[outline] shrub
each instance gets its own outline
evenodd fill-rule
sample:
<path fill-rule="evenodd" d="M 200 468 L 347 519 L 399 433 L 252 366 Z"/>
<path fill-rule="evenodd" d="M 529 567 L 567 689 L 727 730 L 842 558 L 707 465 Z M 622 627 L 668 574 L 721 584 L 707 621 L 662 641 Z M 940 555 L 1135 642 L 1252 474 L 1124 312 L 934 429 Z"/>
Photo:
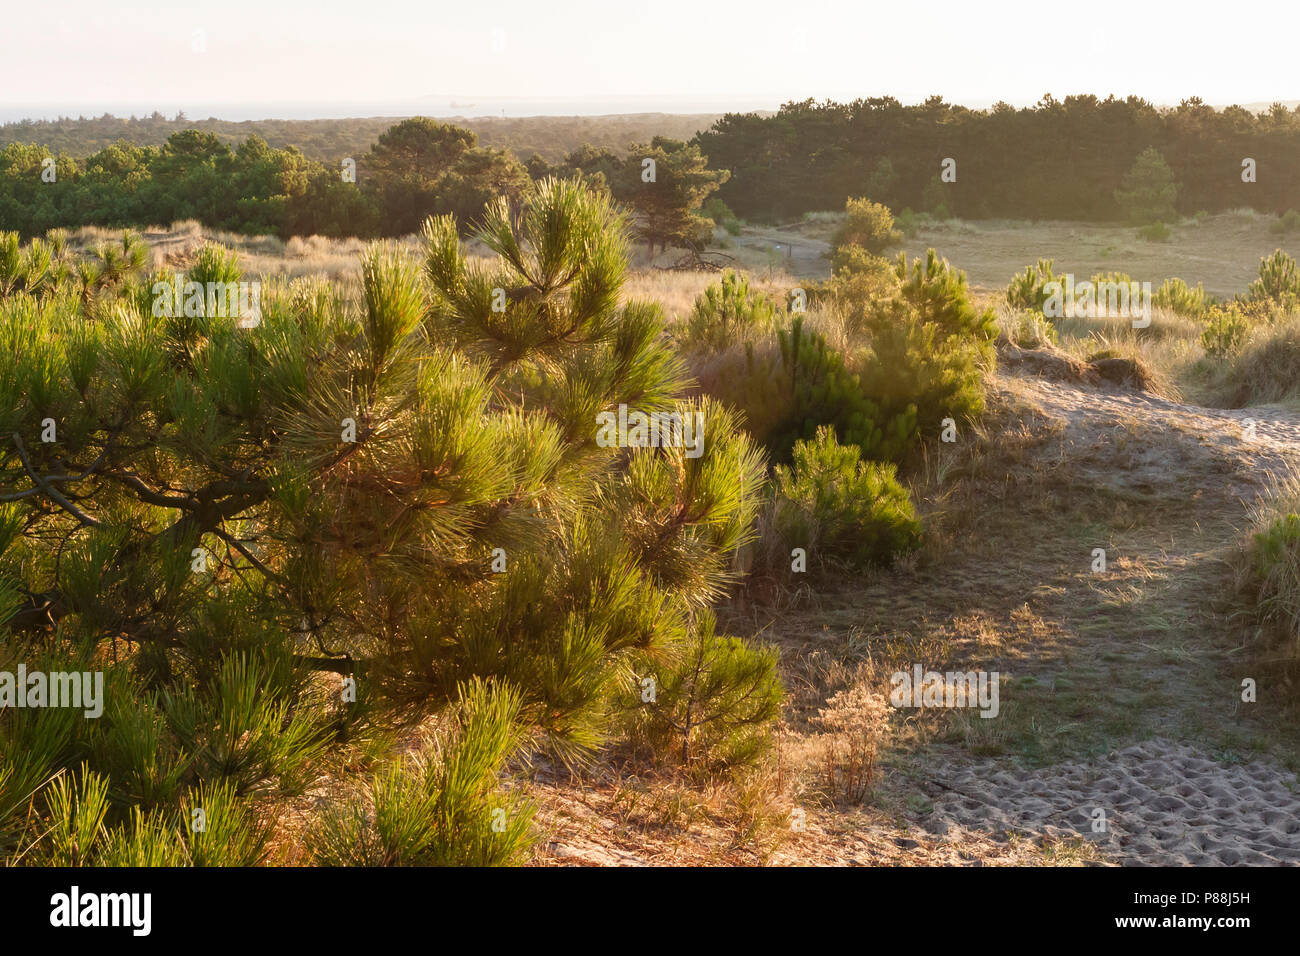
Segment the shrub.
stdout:
<path fill-rule="evenodd" d="M 947 260 L 939 257 L 934 249 L 929 249 L 924 260 L 914 259 L 909 267 L 905 253 L 900 253 L 895 265 L 895 272 L 900 284 L 900 296 L 917 309 L 922 322 L 935 324 L 943 335 L 956 335 L 978 342 L 991 342 L 996 334 L 996 320 L 992 308 L 977 309 L 970 294 L 965 273 L 950 266 Z"/>
<path fill-rule="evenodd" d="M 701 213 L 713 221 L 715 225 L 724 228 L 731 236 L 739 235 L 741 231 L 741 223 L 729 207 L 719 197 L 712 197 L 704 203 Z"/>
<path fill-rule="evenodd" d="M 1258 277 L 1247 289 L 1247 300 L 1280 311 L 1294 310 L 1300 302 L 1300 272 L 1293 258 L 1278 248 L 1271 256 L 1261 259 Z"/>
<path fill-rule="evenodd" d="M 919 308 L 899 298 L 879 305 L 872 316 L 871 348 L 862 354 L 859 373 L 863 392 L 879 405 L 885 418 L 903 415 L 919 429 L 939 430 L 942 420 L 973 421 L 984 411 L 984 368 L 993 361 L 993 344 L 980 333 L 977 337 L 947 332 L 939 322 L 925 320 Z M 877 454 L 865 449 L 871 457 L 881 460 L 902 461 L 902 453 Z M 886 446 L 885 450 L 893 452 L 896 446 Z M 990 313 L 989 322 L 996 323 Z"/>
<path fill-rule="evenodd" d="M 1174 277 L 1166 280 L 1153 295 L 1152 302 L 1153 306 L 1171 311 L 1178 315 L 1194 318 L 1200 318 L 1204 316 L 1212 303 L 1199 282 L 1193 289 L 1182 278 Z"/>
<path fill-rule="evenodd" d="M 832 425 L 841 443 L 858 445 L 865 457 L 882 461 L 902 462 L 920 435 L 920 422 L 937 429 L 944 419 L 971 420 L 983 411 L 983 370 L 992 362 L 996 320 L 992 309 L 977 309 L 971 302 L 964 274 L 953 270 L 931 250 L 926 260 L 911 264 L 901 255 L 891 279 L 864 273 L 840 273 L 832 282 L 835 309 L 842 312 L 847 331 L 866 334 L 869 345 L 848 355 L 828 346 L 824 336 L 806 326 L 801 315 L 777 333 L 778 350 L 747 345 L 743 353 L 733 352 L 700 376 L 709 392 L 745 414 L 748 429 L 767 449 L 775 461 L 788 461 L 795 441 L 812 439 L 821 425 Z M 864 288 L 861 297 L 850 297 L 847 290 Z"/>
<path fill-rule="evenodd" d="M 716 620 L 712 613 L 704 613 L 692 624 L 686 645 L 669 663 L 653 668 L 653 700 L 633 702 L 634 739 L 648 743 L 660 761 L 705 773 L 738 770 L 754 763 L 770 748 L 782 692 L 777 672 L 777 655 L 775 649 L 716 634 Z"/>
<path fill-rule="evenodd" d="M 860 247 L 872 255 L 878 255 L 890 246 L 898 243 L 902 238 L 900 233 L 894 229 L 894 218 L 889 209 L 882 204 L 863 198 L 850 197 L 846 202 L 846 217 L 833 234 L 831 240 L 832 253 L 837 252 L 843 247 L 852 245 Z"/>
<path fill-rule="evenodd" d="M 1205 327 L 1201 336 L 1201 342 L 1207 354 L 1212 357 L 1220 358 L 1238 350 L 1247 338 L 1250 326 L 1248 321 L 1236 307 L 1215 307 L 1209 310 Z"/>
<path fill-rule="evenodd" d="M 745 276 L 727 270 L 719 282 L 710 286 L 697 298 L 683 335 L 683 344 L 690 348 L 706 348 L 716 350 L 735 342 L 748 340 L 757 335 L 769 333 L 775 324 L 776 308 L 765 296 L 751 291 Z"/>
<path fill-rule="evenodd" d="M 1236 408 L 1269 403 L 1289 403 L 1300 399 L 1300 320 L 1292 318 L 1269 325 L 1257 326 L 1247 340 L 1227 361 L 1215 362 L 1209 369 L 1207 402 L 1223 407 Z"/>
<path fill-rule="evenodd" d="M 1158 242 L 1167 241 L 1172 234 L 1172 230 L 1165 223 L 1157 221 L 1138 228 L 1137 233 L 1139 237 L 1147 241 Z"/>
<path fill-rule="evenodd" d="M 867 795 L 874 779 L 877 753 L 880 740 L 888 726 L 890 706 L 885 696 L 860 684 L 839 692 L 829 699 L 812 720 L 826 730 L 829 738 L 825 753 L 824 777 L 828 794 L 841 795 L 851 802 L 858 803 Z"/>
<path fill-rule="evenodd" d="M 929 220 L 928 214 L 915 212 L 910 207 L 903 209 L 896 219 L 896 224 L 902 233 L 904 237 L 911 238 L 915 236 L 923 226 L 927 225 Z"/>
<path fill-rule="evenodd" d="M 1026 267 L 1025 271 L 1013 277 L 1006 292 L 1006 301 L 1013 309 L 1024 309 L 1041 311 L 1050 294 L 1044 288 L 1046 284 L 1055 280 L 1053 272 L 1053 260 L 1040 258 L 1035 265 Z"/>
<path fill-rule="evenodd" d="M 861 461 L 858 447 L 839 444 L 831 427 L 821 427 L 812 441 L 801 441 L 795 444 L 791 466 L 777 466 L 774 477 L 775 521 L 779 534 L 793 547 L 804 547 L 810 556 L 821 563 L 860 567 L 891 562 L 895 556 L 919 546 L 921 529 L 907 491 L 896 481 L 894 465 Z"/>
<path fill-rule="evenodd" d="M 386 767 L 373 776 L 367 796 L 331 806 L 308 836 L 314 861 L 326 866 L 491 866 L 523 863 L 531 844 L 532 805 L 500 788 L 498 777 L 506 759 L 520 747 L 520 696 L 510 689 L 477 682 L 463 686 L 454 726 L 436 734 L 415 757 Z"/>
<path fill-rule="evenodd" d="M 865 453 L 873 457 L 903 456 L 916 438 L 915 409 L 904 409 L 901 414 L 886 416 L 879 405 L 866 396 L 859 376 L 848 368 L 845 355 L 827 344 L 825 337 L 807 326 L 804 316 L 795 315 L 788 328 L 778 330 L 776 339 L 745 343 L 696 362 L 695 370 L 705 392 L 742 414 L 745 428 L 775 461 L 788 461 L 796 440 L 813 437 L 819 425 L 832 425 L 843 440 L 865 446 Z"/>
<path fill-rule="evenodd" d="M 854 244 L 846 244 L 835 249 L 831 257 L 832 275 L 842 280 L 863 275 L 884 276 L 891 271 L 889 261 L 883 257 L 873 254 L 861 246 Z"/>
<path fill-rule="evenodd" d="M 487 209 L 477 236 L 494 258 L 468 257 L 452 217 L 426 222 L 424 268 L 392 245 L 369 246 L 353 289 L 307 281 L 270 289 L 255 329 L 230 321 L 180 322 L 154 317 L 134 277 L 103 284 L 89 297 L 69 281 L 38 297 L 27 284 L 0 299 L 0 488 L 15 494 L 0 506 L 0 659 L 50 671 L 105 670 L 109 703 L 100 722 L 67 708 L 0 709 L 0 851 L 7 859 L 59 831 L 62 859 L 107 803 L 94 852 L 115 863 L 255 862 L 265 847 L 256 825 L 321 775 L 330 743 L 339 767 L 358 773 L 366 739 L 427 720 L 464 719 L 421 768 L 386 769 L 334 829 L 357 838 L 355 857 L 326 840 L 339 860 L 516 861 L 519 842 L 491 827 L 496 775 L 521 737 L 571 763 L 586 759 L 619 727 L 615 714 L 638 661 L 685 655 L 694 645 L 688 623 L 732 581 L 732 556 L 750 534 L 765 474 L 762 455 L 724 409 L 686 398 L 687 378 L 656 306 L 623 299 L 628 226 L 609 198 L 578 183 L 550 181 Z M 605 443 L 600 422 L 622 408 L 707 422 L 702 445 L 654 447 L 625 435 Z M 188 273 L 193 281 L 237 282 L 239 265 L 227 251 L 207 247 Z M 215 817 L 208 837 L 190 839 L 180 817 L 201 802 Z M 85 763 L 84 796 L 52 786 Z M 475 678 L 512 697 L 477 698 Z M 520 732 L 502 730 L 502 708 L 517 716 Z M 57 441 L 41 441 L 46 417 L 58 423 Z M 379 832 L 372 806 L 394 808 Z M 410 825 L 410 815 L 435 825 L 431 834 Z"/>
<path fill-rule="evenodd" d="M 1270 227 L 1270 231 L 1276 234 L 1286 234 L 1300 229 L 1300 213 L 1293 209 L 1290 209 L 1283 215 L 1278 218 Z"/>
<path fill-rule="evenodd" d="M 813 438 L 820 426 L 831 425 L 843 443 L 857 445 L 865 456 L 880 460 L 900 460 L 917 437 L 916 408 L 910 403 L 891 414 L 870 398 L 861 381 L 846 365 L 842 354 L 828 347 L 823 336 L 805 328 L 802 317 L 795 317 L 790 328 L 778 331 L 784 389 L 789 397 L 788 412 L 765 442 L 775 461 L 787 461 L 797 441 Z"/>

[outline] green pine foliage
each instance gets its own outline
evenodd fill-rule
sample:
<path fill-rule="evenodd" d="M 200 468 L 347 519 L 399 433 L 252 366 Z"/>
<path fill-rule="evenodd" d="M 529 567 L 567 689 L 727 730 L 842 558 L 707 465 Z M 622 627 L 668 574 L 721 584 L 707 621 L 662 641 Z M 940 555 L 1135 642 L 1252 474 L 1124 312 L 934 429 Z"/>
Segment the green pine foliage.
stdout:
<path fill-rule="evenodd" d="M 628 706 L 632 740 L 650 751 L 662 763 L 676 764 L 705 775 L 749 765 L 760 759 L 773 745 L 773 722 L 779 711 L 782 691 L 777 672 L 777 654 L 775 649 L 717 633 L 715 616 L 707 612 L 698 618 L 681 647 L 668 661 L 650 668 L 646 679 L 638 686 L 641 691 Z"/>
<path fill-rule="evenodd" d="M 314 862 L 328 866 L 497 866 L 524 863 L 531 846 L 529 830 L 534 808 L 527 800 L 499 789 L 498 777 L 507 759 L 520 748 L 520 696 L 507 685 L 496 686 L 477 680 L 462 687 L 454 719 L 427 741 L 423 749 L 374 773 L 365 792 L 330 806 L 309 833 L 308 842 Z"/>
<path fill-rule="evenodd" d="M 921 526 L 907 491 L 896 481 L 894 465 L 860 460 L 858 447 L 838 443 L 831 428 L 821 427 L 812 441 L 800 441 L 794 447 L 792 464 L 776 466 L 774 484 L 774 524 L 786 555 L 792 548 L 803 548 L 810 558 L 824 566 L 837 565 L 856 568 L 887 563 L 920 545 Z"/>
<path fill-rule="evenodd" d="M 1144 227 L 1172 222 L 1176 216 L 1175 204 L 1178 192 L 1173 172 L 1159 151 L 1153 147 L 1148 147 L 1140 153 L 1114 193 L 1115 203 L 1131 224 Z"/>
<path fill-rule="evenodd" d="M 1210 308 L 1206 316 L 1206 323 L 1201 336 L 1201 343 L 1207 355 L 1213 358 L 1222 358 L 1240 349 L 1248 337 L 1250 329 L 1250 322 L 1237 307 L 1231 306 L 1223 307 L 1215 306 Z"/>
<path fill-rule="evenodd" d="M 342 772 L 358 798 L 323 818 L 309 850 L 319 862 L 373 863 L 518 863 L 532 831 L 501 781 L 518 759 L 540 749 L 574 764 L 590 760 L 622 728 L 621 707 L 639 672 L 697 653 L 708 609 L 735 579 L 733 556 L 751 537 L 765 479 L 765 457 L 730 409 L 689 395 L 661 315 L 652 303 L 623 300 L 628 224 L 607 195 L 574 182 L 546 180 L 513 205 L 506 198 L 487 206 L 475 237 L 495 255 L 470 259 L 453 216 L 432 218 L 424 225 L 424 264 L 378 243 L 364 253 L 360 278 L 352 287 L 317 280 L 267 283 L 260 297 L 260 323 L 242 326 L 238 316 L 157 314 L 153 286 L 175 276 L 146 272 L 128 246 L 114 256 L 91 296 L 71 269 L 45 284 L 11 281 L 0 298 L 0 670 L 102 671 L 103 715 L 41 707 L 0 711 L 0 856 L 73 864 L 247 865 L 287 852 L 270 835 L 282 800 Z M 733 667 L 688 694 L 708 701 L 718 743 L 700 743 L 711 763 L 749 760 L 776 714 L 771 654 L 747 650 L 762 661 L 762 707 L 732 691 Z M 382 760 L 370 768 L 391 730 L 426 720 L 451 722 L 410 767 Z M 600 440 L 599 416 L 628 410 L 657 414 L 668 424 L 659 443 Z M 205 248 L 185 278 L 222 284 L 245 282 L 238 261 L 226 250 Z M 20 248 L 6 276 L 45 255 Z M 713 741 L 690 716 L 686 738 Z M 204 810 L 207 830 L 193 830 L 194 810 Z"/>
<path fill-rule="evenodd" d="M 750 290 L 747 278 L 728 269 L 723 275 L 720 281 L 708 287 L 698 298 L 681 334 L 684 347 L 718 350 L 728 345 L 749 340 L 759 335 L 770 333 L 776 323 L 776 308 L 764 295 Z"/>
<path fill-rule="evenodd" d="M 1193 288 L 1180 278 L 1173 277 L 1168 279 L 1157 289 L 1152 298 L 1152 304 L 1158 308 L 1163 308 L 1185 317 L 1204 318 L 1213 304 L 1212 298 L 1206 294 L 1200 282 Z"/>
<path fill-rule="evenodd" d="M 1294 259 L 1278 248 L 1271 256 L 1261 259 L 1258 278 L 1249 285 L 1246 295 L 1247 301 L 1264 306 L 1273 311 L 1283 311 L 1294 310 L 1300 303 L 1300 272 Z"/>
<path fill-rule="evenodd" d="M 1006 293 L 1006 301 L 1012 309 L 1041 311 L 1049 296 L 1045 288 L 1048 283 L 1056 281 L 1053 271 L 1054 260 L 1040 258 L 1034 266 L 1027 266 L 1024 272 L 1013 276 Z"/>

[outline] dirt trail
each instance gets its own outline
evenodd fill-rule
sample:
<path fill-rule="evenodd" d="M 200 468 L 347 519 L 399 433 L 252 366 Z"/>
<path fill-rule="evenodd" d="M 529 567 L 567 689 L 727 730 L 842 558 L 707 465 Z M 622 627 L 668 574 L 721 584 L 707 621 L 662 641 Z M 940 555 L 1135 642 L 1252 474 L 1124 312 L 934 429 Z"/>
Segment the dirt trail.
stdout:
<path fill-rule="evenodd" d="M 955 824 L 991 834 L 1014 833 L 1040 839 L 1084 838 L 1095 842 L 1103 858 L 1131 864 L 1300 864 L 1300 802 L 1296 777 L 1267 756 L 1224 755 L 1223 744 L 1240 716 L 1235 679 L 1220 672 L 1233 649 L 1221 646 L 1220 624 L 1203 604 L 1212 595 L 1195 573 L 1213 554 L 1232 548 L 1247 505 L 1279 478 L 1295 471 L 1300 451 L 1300 417 L 1278 406 L 1225 411 L 1185 405 L 1138 392 L 1017 378 L 1003 384 L 1060 427 L 1059 454 L 1075 485 L 1094 484 L 1113 493 L 1150 496 L 1157 511 L 1162 497 L 1186 492 L 1203 503 L 1186 515 L 1177 509 L 1120 541 L 1130 581 L 1161 583 L 1132 602 L 1114 600 L 1124 586 L 1102 583 L 1088 590 L 1066 586 L 1070 601 L 1043 601 L 1067 630 L 1065 660 L 1113 656 L 1117 669 L 1149 687 L 1111 702 L 1150 710 L 1134 719 L 1135 742 L 1096 756 L 1027 769 L 1004 757 L 932 763 L 921 787 L 935 798 L 925 828 L 939 835 Z M 1053 664 L 1027 667 L 1028 673 L 1070 686 L 1078 670 Z M 1144 736 L 1154 727 L 1186 731 L 1191 742 Z M 1118 610 L 1109 627 L 1087 628 L 1088 616 Z M 1101 695 L 1124 691 L 1101 680 L 1091 689 Z"/>
<path fill-rule="evenodd" d="M 830 275 L 830 243 L 826 240 L 801 234 L 793 229 L 768 228 L 747 226 L 740 235 L 730 240 L 735 248 L 750 253 L 739 257 L 749 266 L 762 264 L 778 267 L 791 275 L 824 278 Z"/>

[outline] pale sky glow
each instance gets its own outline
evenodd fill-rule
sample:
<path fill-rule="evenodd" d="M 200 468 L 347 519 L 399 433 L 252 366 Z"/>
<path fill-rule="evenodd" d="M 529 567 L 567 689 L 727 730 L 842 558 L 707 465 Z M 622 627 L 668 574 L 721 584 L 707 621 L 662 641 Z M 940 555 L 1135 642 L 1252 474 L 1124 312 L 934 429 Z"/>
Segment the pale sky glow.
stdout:
<path fill-rule="evenodd" d="M 705 3 L 698 0 L 555 0 L 482 0 L 453 4 L 440 0 L 218 0 L 115 5 L 98 0 L 69 0 L 61 4 L 7 3 L 0 35 L 0 117 L 185 109 L 190 116 L 206 116 L 205 106 L 257 116 L 320 115 L 427 112 L 438 114 L 669 111 L 772 108 L 789 99 L 891 95 L 911 103 L 938 92 L 951 102 L 980 106 L 1003 99 L 1021 106 L 1047 93 L 1137 94 L 1166 105 L 1196 94 L 1213 104 L 1300 99 L 1295 49 L 1300 3 L 1187 5 L 1116 2 L 1077 4 L 936 0 L 920 3 L 841 0 L 758 0 Z"/>

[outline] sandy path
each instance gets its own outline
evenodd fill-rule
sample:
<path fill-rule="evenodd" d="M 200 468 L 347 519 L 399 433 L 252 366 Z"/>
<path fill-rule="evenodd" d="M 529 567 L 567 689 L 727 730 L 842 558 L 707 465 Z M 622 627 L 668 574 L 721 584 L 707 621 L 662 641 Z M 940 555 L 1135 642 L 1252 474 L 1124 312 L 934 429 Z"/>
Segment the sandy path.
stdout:
<path fill-rule="evenodd" d="M 943 834 L 951 824 L 1061 839 L 1081 835 L 1098 842 L 1106 855 L 1126 864 L 1171 865 L 1300 864 L 1300 798 L 1295 775 L 1263 761 L 1224 766 L 1192 747 L 1158 738 L 1113 753 L 1095 762 L 1067 763 L 1031 772 L 1009 771 L 989 762 L 932 776 L 931 783 L 937 794 L 930 830 Z M 1094 820 L 1105 826 L 1095 832 Z"/>
<path fill-rule="evenodd" d="M 1172 865 L 1300 864 L 1300 796 L 1295 775 L 1266 759 L 1227 765 L 1196 746 L 1155 737 L 1089 761 L 1067 762 L 1025 771 L 996 758 L 930 763 L 922 787 L 933 799 L 934 809 L 924 826 L 940 835 L 954 826 L 975 829 L 996 837 L 1011 833 L 1047 839 L 1082 837 L 1095 841 L 1105 857 L 1127 864 Z M 1221 515 L 1228 504 L 1246 505 L 1269 487 L 1274 479 L 1295 471 L 1300 456 L 1300 417 L 1279 406 L 1226 411 L 1186 405 L 1138 392 L 1108 388 L 1097 389 L 1030 378 L 1007 378 L 1004 385 L 1065 426 L 1062 441 L 1069 459 L 1062 464 L 1080 479 L 1120 487 L 1168 487 L 1183 481 L 1209 488 L 1206 512 Z M 1129 438 L 1124 454 L 1115 454 L 1117 433 Z M 1166 555 L 1171 567 L 1184 557 L 1175 546 Z M 1094 830 L 1094 821 L 1104 816 L 1105 828 Z M 1198 659 L 1202 668 L 1214 668 L 1211 660 Z M 1125 652 L 1138 665 L 1138 650 Z"/>

